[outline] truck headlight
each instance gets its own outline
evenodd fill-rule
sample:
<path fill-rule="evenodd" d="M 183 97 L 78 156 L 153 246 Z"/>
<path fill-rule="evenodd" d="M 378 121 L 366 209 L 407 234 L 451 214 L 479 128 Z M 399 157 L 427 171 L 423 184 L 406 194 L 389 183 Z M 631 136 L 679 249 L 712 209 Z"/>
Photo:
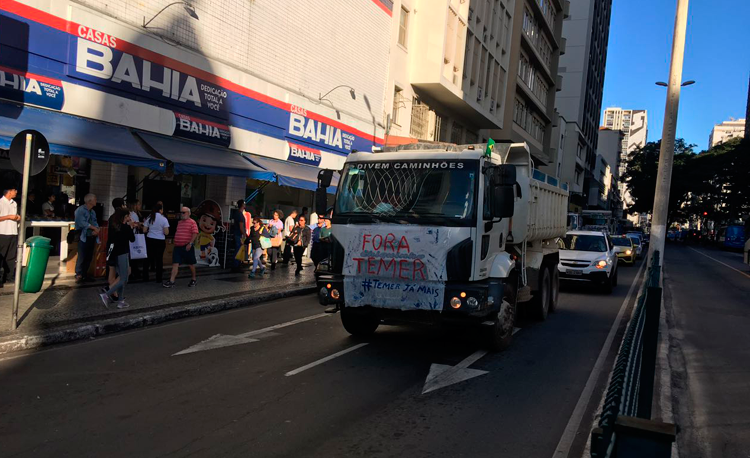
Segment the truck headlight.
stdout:
<path fill-rule="evenodd" d="M 458 309 L 462 306 L 461 301 L 458 297 L 453 297 L 450 301 L 450 306 L 454 309 Z"/>
<path fill-rule="evenodd" d="M 479 301 L 474 297 L 469 297 L 467 300 L 467 305 L 472 308 L 475 309 L 478 307 L 479 303 Z"/>
<path fill-rule="evenodd" d="M 632 254 L 632 251 L 633 250 L 629 249 L 625 251 L 625 254 L 628 255 L 628 256 Z"/>
<path fill-rule="evenodd" d="M 597 262 L 596 267 L 602 269 L 600 268 L 605 268 L 607 265 L 607 261 L 603 260 L 601 260 Z"/>

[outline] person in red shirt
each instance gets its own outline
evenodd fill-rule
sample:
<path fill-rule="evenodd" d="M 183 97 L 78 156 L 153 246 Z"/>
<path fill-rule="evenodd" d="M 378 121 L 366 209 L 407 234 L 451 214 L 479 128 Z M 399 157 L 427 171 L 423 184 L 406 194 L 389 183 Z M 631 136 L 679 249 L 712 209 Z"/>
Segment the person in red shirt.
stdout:
<path fill-rule="evenodd" d="M 185 264 L 189 266 L 192 276 L 192 278 L 188 286 L 193 288 L 196 284 L 196 260 L 194 246 L 199 234 L 197 223 L 190 216 L 191 212 L 188 207 L 182 207 L 180 218 L 175 234 L 174 241 L 173 262 L 170 280 L 163 283 L 163 287 L 168 288 L 172 288 L 175 284 L 176 277 L 181 264 Z"/>

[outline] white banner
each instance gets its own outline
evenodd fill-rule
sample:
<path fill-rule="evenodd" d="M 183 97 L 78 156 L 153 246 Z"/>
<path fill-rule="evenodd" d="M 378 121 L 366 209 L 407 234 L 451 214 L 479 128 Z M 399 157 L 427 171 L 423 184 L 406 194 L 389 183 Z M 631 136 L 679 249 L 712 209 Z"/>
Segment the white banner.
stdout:
<path fill-rule="evenodd" d="M 441 228 L 400 225 L 379 225 L 375 226 L 351 226 L 335 228 L 335 235 L 344 245 L 346 252 L 343 270 L 345 277 L 345 305 L 354 307 L 369 305 L 374 307 L 407 310 L 442 310 L 447 276 L 446 265 L 446 255 L 450 248 L 462 238 L 457 236 L 461 228 Z"/>

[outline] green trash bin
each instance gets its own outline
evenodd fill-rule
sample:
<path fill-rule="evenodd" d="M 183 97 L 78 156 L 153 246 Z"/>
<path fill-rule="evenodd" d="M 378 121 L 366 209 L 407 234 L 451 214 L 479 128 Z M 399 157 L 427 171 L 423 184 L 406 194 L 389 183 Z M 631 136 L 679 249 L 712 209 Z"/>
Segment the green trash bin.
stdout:
<path fill-rule="evenodd" d="M 49 238 L 38 236 L 34 236 L 27 239 L 26 244 L 29 248 L 27 266 L 23 272 L 22 279 L 22 291 L 26 293 L 35 293 L 40 291 L 44 278 L 52 246 Z"/>

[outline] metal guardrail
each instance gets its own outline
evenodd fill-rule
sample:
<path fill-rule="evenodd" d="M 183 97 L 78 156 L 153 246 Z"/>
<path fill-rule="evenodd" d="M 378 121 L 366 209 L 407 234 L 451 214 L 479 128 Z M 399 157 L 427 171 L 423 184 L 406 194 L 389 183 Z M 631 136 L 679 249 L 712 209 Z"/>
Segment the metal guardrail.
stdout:
<path fill-rule="evenodd" d="M 670 456 L 672 443 L 675 435 L 675 426 L 651 420 L 651 416 L 662 291 L 660 284 L 661 265 L 659 252 L 655 251 L 646 275 L 646 279 L 621 345 L 611 376 L 598 426 L 591 431 L 591 458 L 636 457 L 649 456 L 653 457 Z"/>

